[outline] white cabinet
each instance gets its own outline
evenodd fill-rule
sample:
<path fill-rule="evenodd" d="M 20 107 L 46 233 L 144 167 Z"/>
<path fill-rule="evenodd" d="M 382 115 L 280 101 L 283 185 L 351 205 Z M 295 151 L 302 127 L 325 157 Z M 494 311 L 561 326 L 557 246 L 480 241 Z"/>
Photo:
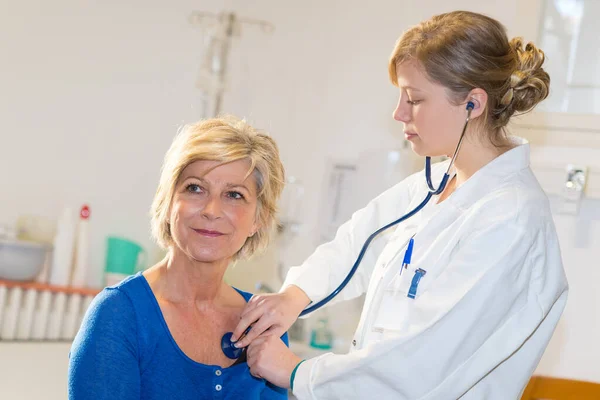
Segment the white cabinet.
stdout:
<path fill-rule="evenodd" d="M 0 342 L 0 399 L 5 400 L 67 400 L 67 388 L 68 358 L 71 342 Z"/>

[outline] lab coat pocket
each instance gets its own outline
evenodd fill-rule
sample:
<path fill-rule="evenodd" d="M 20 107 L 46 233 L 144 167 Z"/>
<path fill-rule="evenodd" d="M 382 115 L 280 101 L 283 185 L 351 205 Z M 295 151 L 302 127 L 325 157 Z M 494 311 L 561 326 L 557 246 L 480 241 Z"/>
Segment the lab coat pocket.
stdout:
<path fill-rule="evenodd" d="M 385 287 L 384 292 L 385 292 L 384 296 L 392 296 L 399 295 L 403 289 L 406 291 L 405 284 L 403 286 L 403 282 L 401 274 L 399 272 L 395 274 L 391 280 Z"/>
<path fill-rule="evenodd" d="M 379 332 L 384 338 L 397 332 L 399 334 L 408 324 L 410 309 L 410 300 L 406 295 L 406 289 L 403 284 L 402 280 L 396 277 L 388 286 L 384 292 L 378 314 L 373 325 L 374 331 Z"/>

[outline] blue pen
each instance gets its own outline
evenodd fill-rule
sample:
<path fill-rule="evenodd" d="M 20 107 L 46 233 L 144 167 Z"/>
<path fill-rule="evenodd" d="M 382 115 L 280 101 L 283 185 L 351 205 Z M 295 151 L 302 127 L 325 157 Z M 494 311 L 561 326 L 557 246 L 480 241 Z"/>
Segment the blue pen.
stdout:
<path fill-rule="evenodd" d="M 401 273 L 403 269 L 407 269 L 409 264 L 410 264 L 412 256 L 414 241 L 414 235 L 410 240 L 407 247 L 404 258 L 401 271 L 399 272 Z"/>

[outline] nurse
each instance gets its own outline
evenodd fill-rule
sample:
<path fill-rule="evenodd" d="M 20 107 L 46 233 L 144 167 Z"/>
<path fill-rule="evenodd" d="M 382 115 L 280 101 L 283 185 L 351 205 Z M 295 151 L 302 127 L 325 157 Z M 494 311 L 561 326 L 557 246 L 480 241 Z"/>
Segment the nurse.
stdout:
<path fill-rule="evenodd" d="M 481 14 L 459 11 L 436 16 L 406 31 L 396 43 L 389 62 L 389 77 L 399 90 L 399 100 L 392 117 L 401 123 L 414 152 L 421 156 L 453 155 L 468 114 L 466 104 L 474 103 L 466 133 L 445 190 L 412 218 L 377 236 L 369 247 L 355 276 L 332 303 L 351 299 L 366 293 L 363 312 L 348 354 L 327 354 L 303 361 L 278 340 L 305 307 L 324 298 L 340 284 L 355 261 L 367 236 L 417 206 L 429 192 L 423 172 L 413 175 L 378 196 L 340 227 L 334 240 L 319 247 L 302 265 L 291 269 L 280 293 L 255 296 L 247 305 L 232 338 L 237 340 L 250 324 L 254 327 L 236 345 L 246 348 L 251 373 L 282 387 L 291 387 L 297 399 L 517 399 L 537 365 L 565 307 L 568 287 L 562 264 L 559 246 L 548 200 L 529 167 L 529 146 L 524 139 L 508 136 L 506 127 L 513 115 L 529 111 L 548 96 L 550 78 L 542 68 L 544 53 L 531 43 L 524 46 L 520 38 L 508 40 L 504 27 L 497 21 Z M 449 160 L 432 166 L 432 181 L 437 185 L 449 165 Z M 409 264 L 402 265 L 410 238 L 414 244 Z"/>

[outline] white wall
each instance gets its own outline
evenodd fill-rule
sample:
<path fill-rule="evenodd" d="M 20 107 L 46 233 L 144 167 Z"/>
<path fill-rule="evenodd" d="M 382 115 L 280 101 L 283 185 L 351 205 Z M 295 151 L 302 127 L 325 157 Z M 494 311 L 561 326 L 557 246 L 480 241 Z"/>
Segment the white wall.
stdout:
<path fill-rule="evenodd" d="M 401 129 L 390 117 L 397 93 L 387 79 L 386 62 L 396 37 L 409 25 L 425 17 L 451 8 L 439 0 L 396 2 L 385 0 L 370 2 L 369 9 L 360 1 L 309 1 L 285 4 L 271 1 L 157 1 L 100 2 L 65 0 L 50 3 L 38 0 L 3 1 L 0 16 L 0 52 L 2 59 L 0 110 L 0 179 L 3 187 L 0 202 L 0 223 L 11 224 L 22 214 L 36 214 L 57 218 L 63 205 L 92 204 L 93 270 L 90 283 L 97 283 L 104 260 L 104 240 L 109 233 L 127 236 L 150 248 L 147 214 L 157 183 L 162 158 L 179 125 L 199 118 L 198 92 L 194 87 L 199 60 L 200 32 L 186 22 L 191 10 L 216 11 L 223 8 L 237 10 L 239 15 L 268 20 L 277 28 L 270 37 L 252 27 L 244 28 L 232 51 L 230 88 L 223 110 L 244 116 L 261 128 L 267 129 L 277 139 L 289 174 L 296 175 L 307 184 L 307 239 L 297 245 L 301 258 L 314 247 L 310 233 L 316 222 L 317 209 L 327 155 L 335 157 L 350 157 L 365 149 L 400 146 Z M 452 6 L 486 11 L 511 25 L 517 14 L 516 2 L 508 3 L 458 1 Z"/>
<path fill-rule="evenodd" d="M 302 2 L 250 1 L 106 1 L 102 2 L 22 0 L 18 2 L 0 1 L 0 55 L 2 62 L 0 81 L 0 223 L 13 223 L 20 214 L 33 213 L 56 218 L 64 204 L 91 203 L 94 276 L 89 283 L 97 283 L 104 260 L 104 238 L 110 234 L 126 235 L 150 248 L 147 213 L 156 186 L 162 158 L 178 126 L 199 117 L 198 93 L 194 87 L 201 39 L 199 32 L 186 22 L 190 11 L 232 9 L 244 16 L 268 20 L 275 25 L 275 33 L 268 37 L 251 27 L 244 29 L 231 54 L 231 79 L 223 110 L 249 118 L 257 127 L 268 130 L 277 139 L 288 172 L 307 184 L 303 234 L 296 242 L 293 258 L 300 261 L 314 249 L 324 174 L 328 158 L 353 158 L 364 150 L 401 147 L 401 127 L 390 118 L 396 99 L 396 90 L 387 80 L 387 59 L 395 41 L 404 29 L 424 18 L 455 8 L 484 12 L 505 22 L 511 36 L 518 34 L 534 40 L 540 0 L 526 2 L 412 0 L 408 1 L 308 0 Z M 559 341 L 569 350 L 560 359 L 560 367 L 548 370 L 600 381 L 596 366 L 600 351 L 578 333 Z M 571 281 L 569 331 L 600 337 L 600 326 L 585 318 L 584 296 L 599 297 L 587 279 Z M 566 260 L 568 269 L 586 264 L 593 251 L 590 244 L 583 252 L 565 242 L 564 254 L 579 254 Z M 586 353 L 587 359 L 575 358 L 574 353 Z"/>
<path fill-rule="evenodd" d="M 162 158 L 178 126 L 196 118 L 196 93 L 193 86 L 198 56 L 197 52 L 198 34 L 187 22 L 187 15 L 197 5 L 192 1 L 181 1 L 173 8 L 165 2 L 117 1 L 98 2 L 71 0 L 52 2 L 30 0 L 15 2 L 3 1 L 0 17 L 0 52 L 2 59 L 0 110 L 0 177 L 1 182 L 0 223 L 13 223 L 20 214 L 37 214 L 56 218 L 66 203 L 78 207 L 85 202 L 91 203 L 92 217 L 93 266 L 97 272 L 103 265 L 104 239 L 107 234 L 125 235 L 149 247 L 147 213 L 156 185 Z"/>

